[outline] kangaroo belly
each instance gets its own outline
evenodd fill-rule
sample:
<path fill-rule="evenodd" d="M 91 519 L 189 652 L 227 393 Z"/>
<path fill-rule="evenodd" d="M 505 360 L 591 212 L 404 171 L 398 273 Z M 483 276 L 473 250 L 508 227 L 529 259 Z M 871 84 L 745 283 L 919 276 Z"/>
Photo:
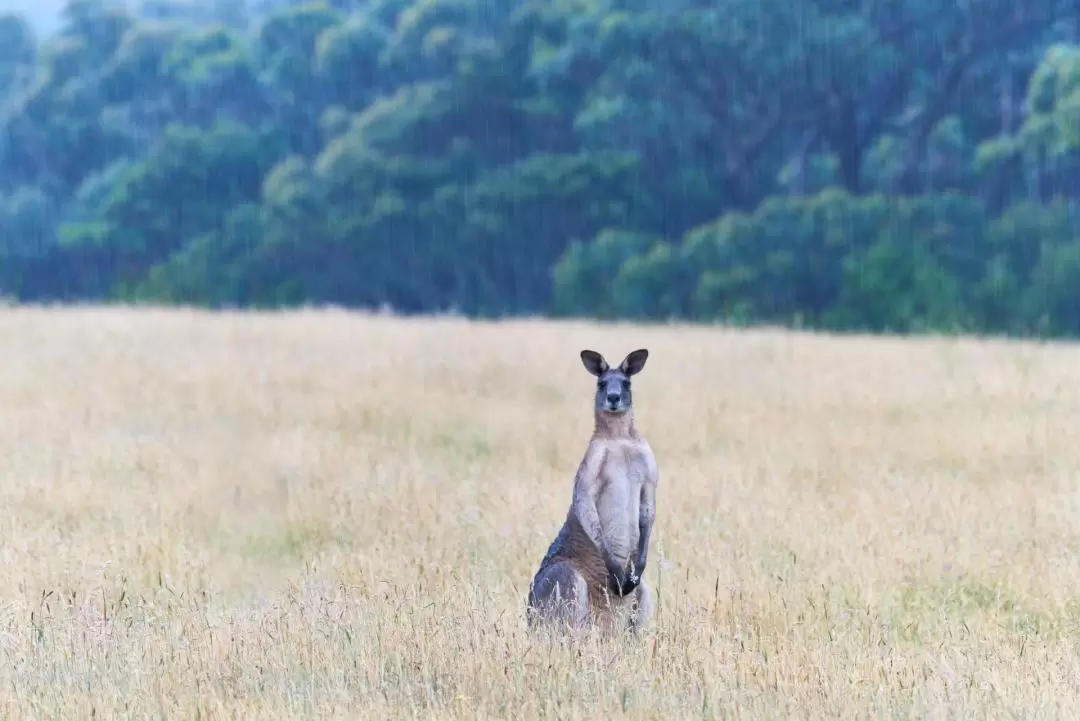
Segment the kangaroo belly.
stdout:
<path fill-rule="evenodd" d="M 638 497 L 628 489 L 612 489 L 600 497 L 597 505 L 603 534 L 608 547 L 616 558 L 623 564 L 631 558 L 636 548 L 639 534 L 638 521 Z"/>
<path fill-rule="evenodd" d="M 631 559 L 636 551 L 640 533 L 639 522 L 641 489 L 645 479 L 647 469 L 642 459 L 631 453 L 616 457 L 609 462 L 603 471 L 603 481 L 597 504 L 603 534 L 608 546 L 619 561 L 625 564 Z"/>

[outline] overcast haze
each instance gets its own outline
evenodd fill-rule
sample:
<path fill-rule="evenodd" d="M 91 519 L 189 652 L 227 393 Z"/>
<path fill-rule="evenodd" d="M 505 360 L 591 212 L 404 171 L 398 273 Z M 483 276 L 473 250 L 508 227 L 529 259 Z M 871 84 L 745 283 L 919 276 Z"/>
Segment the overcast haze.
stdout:
<path fill-rule="evenodd" d="M 0 0 L 0 6 L 3 12 L 14 12 L 27 18 L 39 32 L 49 32 L 55 29 L 64 0 Z"/>

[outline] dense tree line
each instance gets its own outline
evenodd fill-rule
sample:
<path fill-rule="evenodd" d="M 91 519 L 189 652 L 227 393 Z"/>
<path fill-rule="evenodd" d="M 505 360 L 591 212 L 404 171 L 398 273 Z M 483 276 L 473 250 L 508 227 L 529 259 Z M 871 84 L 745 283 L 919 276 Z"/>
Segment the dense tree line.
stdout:
<path fill-rule="evenodd" d="M 960 330 L 1055 335 L 1080 334 L 1080 5 L 1074 0 L 448 0 L 333 0 L 329 2 L 149 0 L 133 11 L 104 0 L 71 0 L 57 35 L 38 39 L 21 17 L 0 15 L 0 292 L 25 300 L 133 300 L 259 306 L 329 303 L 417 312 L 454 309 L 473 315 L 548 313 L 613 318 L 682 318 L 867 330 Z"/>

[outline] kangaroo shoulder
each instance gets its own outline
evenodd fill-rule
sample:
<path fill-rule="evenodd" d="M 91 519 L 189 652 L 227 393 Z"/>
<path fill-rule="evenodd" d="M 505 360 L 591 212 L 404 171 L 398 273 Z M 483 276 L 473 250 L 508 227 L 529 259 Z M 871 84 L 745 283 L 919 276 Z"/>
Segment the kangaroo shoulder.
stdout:
<path fill-rule="evenodd" d="M 584 494 L 588 495 L 591 490 L 597 485 L 599 476 L 602 470 L 608 451 L 606 447 L 596 439 L 592 439 L 588 445 L 579 465 L 574 483 L 575 489 L 575 495 Z"/>

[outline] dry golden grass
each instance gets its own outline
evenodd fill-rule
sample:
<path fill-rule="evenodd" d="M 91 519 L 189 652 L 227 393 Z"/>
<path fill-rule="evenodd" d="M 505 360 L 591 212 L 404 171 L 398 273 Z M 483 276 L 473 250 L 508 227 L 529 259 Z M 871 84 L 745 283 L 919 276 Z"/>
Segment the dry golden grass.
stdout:
<path fill-rule="evenodd" d="M 1080 350 L 1002 342 L 828 338 L 777 332 L 542 323 L 473 324 L 458 320 L 405 321 L 332 312 L 242 316 L 156 310 L 22 310 L 0 313 L 0 520 L 0 715 L 4 718 L 598 718 L 1074 718 L 1080 706 L 1080 494 Z M 648 577 L 661 595 L 656 633 L 639 642 L 590 641 L 575 649 L 529 640 L 522 615 L 528 581 L 568 508 L 571 479 L 591 429 L 592 382 L 576 355 L 583 346 L 617 357 L 640 345 L 653 352 L 635 390 L 639 422 L 661 463 L 657 524 Z"/>

